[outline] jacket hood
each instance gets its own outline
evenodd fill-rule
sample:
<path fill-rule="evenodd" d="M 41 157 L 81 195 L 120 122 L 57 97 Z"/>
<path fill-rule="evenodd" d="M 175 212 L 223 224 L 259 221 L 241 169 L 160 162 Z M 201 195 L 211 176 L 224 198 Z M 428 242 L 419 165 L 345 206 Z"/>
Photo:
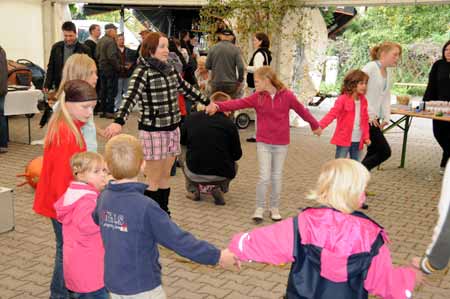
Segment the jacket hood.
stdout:
<path fill-rule="evenodd" d="M 88 184 L 82 182 L 78 182 L 72 181 L 67 190 L 63 195 L 54 205 L 58 221 L 64 224 L 68 224 L 72 221 L 74 209 L 79 205 L 81 201 L 86 199 L 97 198 L 99 194 L 98 190 L 92 186 Z"/>

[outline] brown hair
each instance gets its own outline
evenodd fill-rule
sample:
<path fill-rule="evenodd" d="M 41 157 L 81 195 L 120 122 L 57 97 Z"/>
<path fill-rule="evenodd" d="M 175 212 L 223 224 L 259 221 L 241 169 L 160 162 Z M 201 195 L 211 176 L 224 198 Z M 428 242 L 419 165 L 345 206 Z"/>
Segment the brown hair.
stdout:
<path fill-rule="evenodd" d="M 217 91 L 210 96 L 210 100 L 214 102 L 219 102 L 226 101 L 231 99 L 230 95 L 227 94 L 223 92 L 219 91 Z"/>
<path fill-rule="evenodd" d="M 270 41 L 268 35 L 263 32 L 259 32 L 255 33 L 255 38 L 262 42 L 261 43 L 260 47 L 267 48 L 271 47 L 270 46 Z"/>
<path fill-rule="evenodd" d="M 136 177 L 139 175 L 144 158 L 142 146 L 138 139 L 130 135 L 125 134 L 121 134 L 112 138 L 106 143 L 105 150 L 105 159 L 108 169 L 113 177 L 118 180 L 123 179 L 131 179 Z"/>
<path fill-rule="evenodd" d="M 394 48 L 398 48 L 400 53 L 399 53 L 401 56 L 402 52 L 402 48 L 400 44 L 394 42 L 386 41 L 382 43 L 373 47 L 370 51 L 370 55 L 372 60 L 379 60 L 381 55 L 381 53 L 390 51 L 394 49 Z"/>
<path fill-rule="evenodd" d="M 264 66 L 259 68 L 255 71 L 254 76 L 262 79 L 264 78 L 268 79 L 271 83 L 277 90 L 278 91 L 286 88 L 286 87 L 278 78 L 275 72 L 271 67 L 267 66 Z"/>
<path fill-rule="evenodd" d="M 162 33 L 158 32 L 151 32 L 146 35 L 146 36 L 142 44 L 141 51 L 140 53 L 143 58 L 147 58 L 151 56 L 150 55 L 155 53 L 157 48 L 159 44 L 159 41 L 161 37 L 166 37 L 166 35 Z"/>
<path fill-rule="evenodd" d="M 344 94 L 353 94 L 359 82 L 365 82 L 367 83 L 369 79 L 369 76 L 364 72 L 358 69 L 356 69 L 348 72 L 345 77 L 341 88 L 341 93 Z"/>

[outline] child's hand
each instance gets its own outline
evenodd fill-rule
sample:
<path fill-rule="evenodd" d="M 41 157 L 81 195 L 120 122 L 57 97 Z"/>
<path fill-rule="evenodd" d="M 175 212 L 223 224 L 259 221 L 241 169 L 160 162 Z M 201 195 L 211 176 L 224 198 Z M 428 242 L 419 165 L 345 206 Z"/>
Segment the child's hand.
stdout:
<path fill-rule="evenodd" d="M 205 112 L 206 113 L 211 116 L 212 115 L 214 115 L 218 110 L 218 106 L 216 104 L 212 103 L 211 103 L 206 107 Z"/>
<path fill-rule="evenodd" d="M 240 262 L 236 256 L 228 249 L 223 249 L 225 250 L 221 250 L 221 253 L 219 263 L 221 267 L 226 268 L 230 268 L 233 266 L 237 267 L 238 270 L 240 270 Z"/>
<path fill-rule="evenodd" d="M 316 136 L 320 136 L 322 133 L 322 128 L 319 127 L 315 130 L 313 130 L 313 134 L 318 135 Z"/>
<path fill-rule="evenodd" d="M 368 147 L 371 143 L 370 139 L 366 139 L 364 142 L 364 145 L 365 143 Z"/>
<path fill-rule="evenodd" d="M 108 138 L 108 139 L 114 136 L 119 134 L 121 131 L 122 130 L 122 126 L 119 124 L 115 123 L 111 123 L 104 131 L 104 137 Z"/>

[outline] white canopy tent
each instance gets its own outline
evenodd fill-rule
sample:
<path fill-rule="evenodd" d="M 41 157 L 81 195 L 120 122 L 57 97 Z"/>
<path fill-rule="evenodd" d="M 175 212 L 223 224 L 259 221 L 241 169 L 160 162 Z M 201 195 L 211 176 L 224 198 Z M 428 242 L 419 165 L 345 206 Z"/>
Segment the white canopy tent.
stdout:
<path fill-rule="evenodd" d="M 201 6 L 207 4 L 208 0 L 0 0 L 0 27 L 1 37 L 0 44 L 6 50 L 8 57 L 12 59 L 25 58 L 29 59 L 42 66 L 44 66 L 49 56 L 51 45 L 55 42 L 62 39 L 62 35 L 60 27 L 63 22 L 70 19 L 70 14 L 68 8 L 68 3 L 91 3 L 131 5 L 196 6 Z M 333 0 L 305 0 L 298 3 L 310 6 L 321 6 L 344 5 L 351 6 L 396 5 L 433 4 L 445 4 L 450 2 L 446 0 Z"/>

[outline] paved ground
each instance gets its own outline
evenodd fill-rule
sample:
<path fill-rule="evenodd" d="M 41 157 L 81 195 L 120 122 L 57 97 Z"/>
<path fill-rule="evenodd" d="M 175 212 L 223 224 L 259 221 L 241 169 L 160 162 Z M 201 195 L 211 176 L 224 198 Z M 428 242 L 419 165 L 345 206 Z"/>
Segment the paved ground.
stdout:
<path fill-rule="evenodd" d="M 430 120 L 414 120 L 410 136 L 406 169 L 398 169 L 402 135 L 399 130 L 390 131 L 387 136 L 393 150 L 393 157 L 378 171 L 374 171 L 369 189 L 377 194 L 370 201 L 369 214 L 386 227 L 392 242 L 390 246 L 395 264 L 407 263 L 413 256 L 422 254 L 430 240 L 436 217 L 436 207 L 442 178 L 438 173 L 440 150 L 431 133 Z M 0 298 L 48 298 L 48 289 L 54 257 L 54 237 L 49 220 L 32 212 L 33 190 L 28 186 L 15 189 L 16 226 L 14 231 L 0 234 Z M 289 266 L 277 267 L 265 265 L 249 264 L 244 266 L 240 273 L 194 264 L 163 248 L 161 254 L 164 287 L 170 298 L 281 298 L 285 290 Z M 257 167 L 255 145 L 244 142 L 250 133 L 249 129 L 241 132 L 244 154 L 237 179 L 232 184 L 230 193 L 226 196 L 227 206 L 216 207 L 210 199 L 196 203 L 185 198 L 183 189 L 184 181 L 180 171 L 174 179 L 170 205 L 173 213 L 173 219 L 183 228 L 222 247 L 226 246 L 233 233 L 254 228 L 250 219 L 255 203 L 255 184 L 257 180 Z M 284 216 L 294 216 L 298 208 L 310 206 L 315 204 L 304 199 L 304 194 L 313 187 L 321 164 L 333 157 L 335 148 L 328 144 L 333 128 L 329 128 L 321 138 L 314 137 L 307 128 L 292 129 L 292 141 L 285 167 L 281 211 Z M 15 174 L 21 173 L 29 160 L 41 154 L 42 147 L 26 145 L 26 120 L 20 116 L 10 120 L 12 142 L 9 153 L 0 155 L 0 185 L 12 188 L 21 180 L 15 178 Z M 430 299 L 450 299 L 450 274 L 433 275 L 426 286 L 419 290 L 415 298 Z M 127 126 L 127 132 L 136 133 L 136 122 L 134 116 Z M 43 130 L 35 128 L 33 132 L 33 139 L 42 138 Z M 99 118 L 98 125 L 105 126 L 107 121 Z M 314 114 L 318 116 L 323 115 L 323 111 L 315 109 Z M 37 127 L 38 117 L 34 117 L 32 125 Z M 264 224 L 271 223 L 267 219 Z"/>

